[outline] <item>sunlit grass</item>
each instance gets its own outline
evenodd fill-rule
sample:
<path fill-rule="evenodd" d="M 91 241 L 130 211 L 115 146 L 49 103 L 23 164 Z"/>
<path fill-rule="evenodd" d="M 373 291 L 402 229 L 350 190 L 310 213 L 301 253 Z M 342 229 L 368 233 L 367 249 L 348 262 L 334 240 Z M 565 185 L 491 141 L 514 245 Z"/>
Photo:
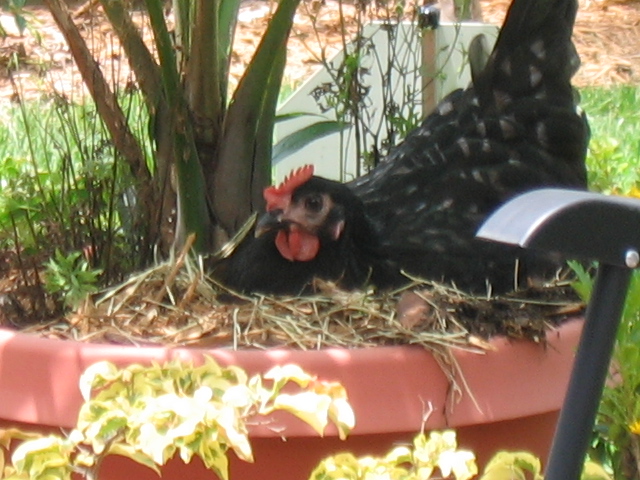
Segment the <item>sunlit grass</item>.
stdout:
<path fill-rule="evenodd" d="M 121 270 L 131 257 L 123 254 L 132 233 L 124 227 L 132 223 L 132 212 L 125 200 L 126 193 L 134 181 L 129 168 L 119 155 L 92 102 L 87 98 L 81 103 L 71 103 L 65 96 L 49 96 L 41 100 L 0 104 L 0 248 L 21 251 L 43 258 L 51 254 L 55 248 L 67 252 L 99 249 L 105 264 L 100 266 L 110 274 Z M 138 93 L 122 95 L 121 104 L 132 128 L 140 140 L 150 162 L 152 162 L 152 150 L 148 134 L 149 118 Z M 118 257 L 111 251 L 115 245 L 120 248 Z M 115 257 L 120 263 L 112 262 Z"/>
<path fill-rule="evenodd" d="M 592 189 L 606 193 L 631 194 L 638 195 L 640 186 L 640 88 L 635 86 L 618 86 L 588 88 L 581 90 L 582 106 L 587 113 L 592 131 L 592 135 L 587 162 L 589 173 L 589 181 Z"/>

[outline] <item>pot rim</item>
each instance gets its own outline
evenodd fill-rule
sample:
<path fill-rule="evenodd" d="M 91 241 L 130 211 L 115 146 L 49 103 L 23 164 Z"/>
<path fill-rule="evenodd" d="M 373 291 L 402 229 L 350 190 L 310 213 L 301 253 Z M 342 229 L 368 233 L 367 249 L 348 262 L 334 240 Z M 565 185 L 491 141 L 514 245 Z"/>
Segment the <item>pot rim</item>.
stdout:
<path fill-rule="evenodd" d="M 496 337 L 490 341 L 491 349 L 481 354 L 459 349 L 451 350 L 456 369 L 465 377 L 456 384 L 465 391 L 454 393 L 459 398 L 453 404 L 449 394 L 451 385 L 433 354 L 421 346 L 387 346 L 351 349 L 337 348 L 309 351 L 276 348 L 269 350 L 241 350 L 154 346 L 138 347 L 48 339 L 0 328 L 0 418 L 5 421 L 68 428 L 74 428 L 82 400 L 78 387 L 78 378 L 88 366 L 104 359 L 122 366 L 133 363 L 163 362 L 175 359 L 199 362 L 206 353 L 223 365 L 239 365 L 250 374 L 263 373 L 273 366 L 294 363 L 323 380 L 342 382 L 356 415 L 356 426 L 351 435 L 396 432 L 417 432 L 423 429 L 443 429 L 506 420 L 559 410 L 563 401 L 583 323 L 582 319 L 573 319 L 550 331 L 545 345 Z M 290 415 L 277 415 L 250 428 L 254 437 L 317 436 L 309 427 Z M 326 435 L 336 435 L 335 429 L 329 428 Z"/>

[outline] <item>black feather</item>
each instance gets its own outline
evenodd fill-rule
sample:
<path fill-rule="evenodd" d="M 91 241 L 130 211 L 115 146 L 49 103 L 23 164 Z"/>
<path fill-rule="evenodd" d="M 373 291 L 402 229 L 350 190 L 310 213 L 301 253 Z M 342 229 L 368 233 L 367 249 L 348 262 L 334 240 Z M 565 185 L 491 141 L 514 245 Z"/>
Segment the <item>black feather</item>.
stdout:
<path fill-rule="evenodd" d="M 517 263 L 519 276 L 523 277 L 555 265 L 555 259 L 530 256 L 511 248 L 478 240 L 474 234 L 486 217 L 500 205 L 516 195 L 535 188 L 553 186 L 586 189 L 585 158 L 590 131 L 585 116 L 578 111 L 577 98 L 570 81 L 580 63 L 571 38 L 577 7 L 577 0 L 514 0 L 491 54 L 487 59 L 477 41 L 472 84 L 466 89 L 453 92 L 382 162 L 371 172 L 346 185 L 316 178 L 299 188 L 327 192 L 344 215 L 345 232 L 337 242 L 323 237 L 320 254 L 311 262 L 291 262 L 283 259 L 273 245 L 273 236 L 248 241 L 229 262 L 224 280 L 239 290 L 298 294 L 315 277 L 336 281 L 344 287 L 353 288 L 369 282 L 383 289 L 406 281 L 401 272 L 429 279 L 451 281 L 463 288 L 483 291 L 489 282 L 495 291 L 513 288 Z"/>

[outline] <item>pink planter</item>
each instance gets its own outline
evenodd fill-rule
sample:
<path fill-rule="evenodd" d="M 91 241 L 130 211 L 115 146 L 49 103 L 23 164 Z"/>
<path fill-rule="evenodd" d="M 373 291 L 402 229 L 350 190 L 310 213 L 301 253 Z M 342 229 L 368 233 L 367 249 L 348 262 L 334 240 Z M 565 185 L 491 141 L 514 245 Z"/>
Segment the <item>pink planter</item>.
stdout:
<path fill-rule="evenodd" d="M 252 439 L 256 463 L 250 464 L 232 459 L 230 480 L 268 479 L 305 480 L 319 460 L 331 453 L 350 451 L 356 454 L 382 454 L 396 444 L 410 441 L 421 428 L 424 415 L 431 405 L 433 411 L 426 421 L 426 429 L 456 428 L 460 446 L 474 450 L 481 465 L 499 449 L 525 449 L 545 459 L 565 392 L 583 321 L 573 320 L 549 333 L 547 346 L 498 338 L 491 341 L 496 350 L 481 354 L 456 351 L 455 356 L 476 402 L 464 391 L 461 401 L 452 406 L 447 402 L 449 383 L 433 356 L 423 348 L 405 346 L 362 349 L 332 349 L 305 352 L 281 349 L 266 351 L 239 351 L 152 347 L 142 348 L 48 340 L 0 329 L 0 426 L 19 425 L 28 429 L 73 428 L 81 401 L 77 379 L 88 365 L 105 359 L 121 365 L 178 359 L 188 360 L 208 353 L 221 363 L 241 366 L 251 373 L 262 373 L 277 364 L 294 363 L 322 379 L 342 382 L 356 414 L 356 426 L 347 441 L 340 441 L 332 429 L 321 439 L 310 428 L 291 416 L 280 415 L 252 429 Z M 125 459 L 113 457 L 103 467 L 101 480 L 128 478 L 142 480 L 158 478 L 154 472 Z M 163 471 L 163 479 L 210 479 L 214 476 L 197 461 L 187 466 L 175 458 Z"/>

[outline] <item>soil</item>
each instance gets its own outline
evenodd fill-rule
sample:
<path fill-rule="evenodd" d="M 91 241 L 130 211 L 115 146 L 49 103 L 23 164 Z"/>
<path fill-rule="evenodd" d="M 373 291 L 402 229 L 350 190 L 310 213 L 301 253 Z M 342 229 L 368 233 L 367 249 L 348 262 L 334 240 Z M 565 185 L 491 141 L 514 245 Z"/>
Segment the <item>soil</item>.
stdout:
<path fill-rule="evenodd" d="M 223 298 L 218 290 L 203 296 L 201 283 L 190 280 L 168 286 L 164 276 L 133 293 L 125 288 L 109 296 L 110 302 L 88 303 L 79 311 L 65 317 L 51 304 L 47 302 L 34 272 L 26 279 L 13 268 L 13 257 L 6 252 L 0 259 L 0 300 L 0 325 L 36 331 L 45 336 L 122 343 L 170 343 L 178 345 L 228 345 L 240 339 L 244 345 L 259 348 L 279 344 L 295 345 L 306 348 L 353 342 L 353 332 L 360 329 L 355 344 L 410 342 L 482 344 L 482 338 L 499 333 L 518 338 L 543 339 L 545 328 L 581 312 L 582 304 L 568 288 L 532 289 L 519 297 L 488 301 L 445 290 L 441 286 L 419 287 L 382 299 L 331 291 L 340 306 L 323 304 L 321 300 L 304 299 L 300 303 L 284 300 Z M 81 79 L 73 64 L 68 46 L 44 7 L 28 7 L 30 29 L 20 34 L 8 14 L 0 14 L 0 23 L 8 35 L 0 43 L 0 99 L 38 98 L 56 92 L 72 99 L 85 94 Z M 582 0 L 575 29 L 575 41 L 583 65 L 574 82 L 579 86 L 636 83 L 640 80 L 640 1 Z M 340 16 L 335 0 L 316 1 L 303 2 L 290 44 L 289 62 L 284 76 L 288 79 L 303 79 L 319 66 L 318 57 L 322 50 L 313 39 L 316 33 L 325 40 L 324 54 L 329 56 L 341 47 Z M 111 81 L 122 86 L 134 82 L 117 42 L 94 0 L 75 4 L 73 15 Z M 262 0 L 243 0 L 239 28 L 234 49 L 233 74 L 237 79 L 250 59 L 270 11 L 269 3 Z M 480 0 L 483 20 L 500 25 L 510 0 Z M 298 319 L 294 329 L 303 332 L 296 337 L 289 326 L 269 324 L 265 315 L 255 315 L 266 303 L 273 317 Z M 381 338 L 380 328 L 398 318 L 398 331 Z M 321 312 L 339 315 L 332 327 L 323 324 Z M 346 25 L 352 30 L 353 7 L 345 6 Z M 311 313 L 310 330 L 301 329 L 299 319 Z M 145 19 L 140 12 L 134 12 L 135 21 L 144 27 Z M 438 325 L 437 333 L 427 338 L 422 333 Z M 318 18 L 315 27 L 309 20 L 309 10 Z M 363 302 L 369 306 L 364 315 L 361 306 Z M 146 27 L 146 39 L 151 42 L 150 32 Z"/>

